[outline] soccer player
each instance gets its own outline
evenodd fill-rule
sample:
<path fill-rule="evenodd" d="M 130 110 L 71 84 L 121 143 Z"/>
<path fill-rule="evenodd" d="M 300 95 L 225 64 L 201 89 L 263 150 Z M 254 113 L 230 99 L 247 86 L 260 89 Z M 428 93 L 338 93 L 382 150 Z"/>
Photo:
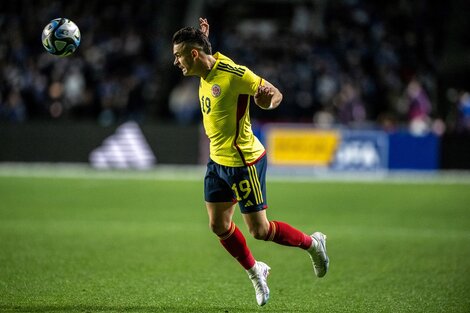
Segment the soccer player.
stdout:
<path fill-rule="evenodd" d="M 267 206 L 265 181 L 267 160 L 265 148 L 254 135 L 252 131 L 249 112 L 250 96 L 253 96 L 255 104 L 265 110 L 274 109 L 280 105 L 283 96 L 279 90 L 266 80 L 258 76 L 245 66 L 239 65 L 219 52 L 212 54 L 209 38 L 209 25 L 206 19 L 199 18 L 200 29 L 190 27 L 182 28 L 173 35 L 173 43 L 174 65 L 180 68 L 184 76 L 200 76 L 199 97 L 205 131 L 210 141 L 210 155 L 204 182 L 204 190 L 210 228 L 219 238 L 222 245 L 245 269 L 254 286 L 258 305 L 262 306 L 268 301 L 270 292 L 266 282 L 270 267 L 262 262 L 256 261 L 246 243 L 244 236 L 232 220 L 236 203 L 238 203 L 244 220 L 251 235 L 260 240 L 270 241 L 287 246 L 298 247 L 307 251 L 311 258 L 315 275 L 322 278 L 328 270 L 329 260 L 326 251 L 326 236 L 320 232 L 315 232 L 310 236 L 283 222 L 268 220 L 266 213 Z"/>

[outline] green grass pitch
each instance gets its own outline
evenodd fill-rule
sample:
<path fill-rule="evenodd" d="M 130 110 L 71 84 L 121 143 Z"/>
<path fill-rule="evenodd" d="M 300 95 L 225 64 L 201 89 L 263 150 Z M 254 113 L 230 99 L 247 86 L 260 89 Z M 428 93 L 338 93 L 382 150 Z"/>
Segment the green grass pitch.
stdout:
<path fill-rule="evenodd" d="M 270 265 L 272 269 L 268 282 L 271 290 L 271 300 L 261 309 L 256 304 L 253 288 L 245 273 L 220 245 L 217 239 L 209 230 L 203 200 L 202 180 L 140 179 L 85 177 L 16 177 L 5 175 L 0 177 L 0 312 L 470 312 L 470 185 L 466 183 L 442 184 L 438 182 L 424 183 L 350 182 L 298 182 L 268 181 L 268 215 L 271 219 L 284 221 L 308 233 L 319 230 L 327 234 L 331 271 L 322 279 L 315 279 L 307 253 L 299 250 L 249 238 L 238 210 L 234 220 L 245 234 L 254 256 Z"/>

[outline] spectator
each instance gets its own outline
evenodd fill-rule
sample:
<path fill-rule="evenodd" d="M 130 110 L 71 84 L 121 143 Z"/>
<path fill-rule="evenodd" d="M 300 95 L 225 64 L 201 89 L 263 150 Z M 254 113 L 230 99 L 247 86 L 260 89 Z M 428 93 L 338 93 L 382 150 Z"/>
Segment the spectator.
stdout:
<path fill-rule="evenodd" d="M 335 100 L 335 105 L 337 110 L 337 114 L 338 120 L 341 124 L 346 125 L 360 124 L 366 122 L 366 114 L 364 104 L 361 99 L 358 88 L 351 83 L 353 82 L 347 81 L 342 84 L 340 91 Z"/>
<path fill-rule="evenodd" d="M 424 120 L 428 118 L 431 112 L 431 103 L 427 93 L 420 82 L 416 78 L 412 78 L 408 84 L 404 95 L 405 101 L 407 105 L 407 115 L 408 121 L 412 121 L 418 119 Z"/>
<path fill-rule="evenodd" d="M 409 82 L 402 97 L 399 101 L 399 108 L 405 115 L 410 127 L 410 131 L 418 135 L 422 134 L 428 131 L 430 126 L 431 121 L 430 116 L 432 105 L 427 93 L 419 80 L 414 76 Z"/>
<path fill-rule="evenodd" d="M 4 103 L 0 103 L 0 120 L 4 120 L 17 123 L 18 122 L 23 122 L 26 118 L 26 109 L 23 100 L 22 96 L 18 90 L 14 89 L 8 94 L 7 99 Z"/>
<path fill-rule="evenodd" d="M 172 90 L 170 94 L 169 101 L 170 110 L 178 122 L 182 124 L 189 124 L 195 122 L 199 117 L 200 106 L 197 102 L 198 96 L 198 81 L 196 80 L 188 79 L 183 81 Z"/>
<path fill-rule="evenodd" d="M 318 112 L 329 112 L 335 121 L 345 123 L 366 118 L 376 122 L 384 116 L 393 116 L 396 123 L 406 123 L 409 118 L 396 105 L 406 86 L 407 77 L 420 69 L 430 99 L 434 101 L 438 85 L 427 82 L 436 80 L 434 46 L 438 41 L 438 29 L 431 18 L 439 6 L 428 6 L 422 11 L 423 1 L 381 5 L 369 0 L 341 1 L 314 0 L 297 3 L 277 2 L 274 10 L 264 14 L 255 1 L 251 7 L 237 2 L 224 6 L 223 0 L 206 2 L 204 9 L 217 26 L 211 35 L 215 50 L 230 52 L 235 61 L 263 74 L 282 89 L 286 104 L 279 111 L 262 116 L 274 121 L 309 122 Z M 146 116 L 156 119 L 192 120 L 176 109 L 173 95 L 170 102 L 170 94 L 180 80 L 171 65 L 171 55 L 167 54 L 170 35 L 180 26 L 188 0 L 168 1 L 142 0 L 138 2 L 108 1 L 67 2 L 56 0 L 39 0 L 32 2 L 4 1 L 0 6 L 0 77 L 3 113 L 12 90 L 17 90 L 22 99 L 24 113 L 18 121 L 56 117 L 71 119 L 93 119 L 107 126 L 129 118 L 140 121 Z M 40 31 L 49 20 L 65 14 L 79 25 L 82 35 L 82 44 L 72 57 L 60 58 L 47 55 L 38 42 Z M 412 115 L 423 109 L 418 98 Z M 355 83 L 351 86 L 342 85 L 344 79 Z M 253 42 L 249 49 L 242 43 L 246 40 Z M 253 118 L 260 117 L 254 111 Z M 433 112 L 425 109 L 428 116 Z M 234 29 L 233 24 L 242 25 Z M 427 30 L 425 36 L 420 32 Z"/>
<path fill-rule="evenodd" d="M 457 104 L 458 112 L 458 129 L 462 131 L 470 131 L 470 93 L 467 91 L 462 91 L 459 96 Z"/>

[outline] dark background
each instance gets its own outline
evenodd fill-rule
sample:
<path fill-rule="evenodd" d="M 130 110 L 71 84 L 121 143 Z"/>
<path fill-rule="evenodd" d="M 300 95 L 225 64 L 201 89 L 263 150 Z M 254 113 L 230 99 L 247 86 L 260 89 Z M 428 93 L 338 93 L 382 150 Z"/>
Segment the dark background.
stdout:
<path fill-rule="evenodd" d="M 469 3 L 463 0 L 441 1 L 392 1 L 385 4 L 366 0 L 260 1 L 226 1 L 222 0 L 200 1 L 30 1 L 21 0 L 0 2 L 0 79 L 1 85 L 0 118 L 1 122 L 21 122 L 64 119 L 75 121 L 90 120 L 107 126 L 129 119 L 152 122 L 156 120 L 184 123 L 197 123 L 198 114 L 189 108 L 186 118 L 171 108 L 170 94 L 183 80 L 180 72 L 172 66 L 171 34 L 185 25 L 197 26 L 198 15 L 207 17 L 211 25 L 210 37 L 215 51 L 220 51 L 275 83 L 285 95 L 284 105 L 278 110 L 268 113 L 253 112 L 255 118 L 268 121 L 311 122 L 317 112 L 329 112 L 337 123 L 349 125 L 391 122 L 409 123 L 405 95 L 407 85 L 414 77 L 420 82 L 431 103 L 431 110 L 425 114 L 433 120 L 442 119 L 450 131 L 458 128 L 459 116 L 457 98 L 459 93 L 470 89 L 468 76 L 470 66 L 468 29 Z M 67 17 L 79 25 L 83 41 L 77 52 L 69 58 L 59 58 L 47 55 L 40 42 L 42 28 L 55 17 Z M 364 118 L 350 117 L 341 108 L 342 94 L 351 84 L 359 107 L 364 110 Z M 192 101 L 192 107 L 197 109 L 197 103 Z"/>
<path fill-rule="evenodd" d="M 187 138 L 190 143 L 198 140 L 200 118 L 196 78 L 183 78 L 181 72 L 173 66 L 171 37 L 176 30 L 187 25 L 198 27 L 198 16 L 208 17 L 210 25 L 210 38 L 214 51 L 219 51 L 277 85 L 284 95 L 283 105 L 277 110 L 267 112 L 252 107 L 253 123 L 258 126 L 268 122 L 311 123 L 317 127 L 340 127 L 364 129 L 381 129 L 391 132 L 402 130 L 433 132 L 443 140 L 442 168 L 452 168 L 455 161 L 469 160 L 465 147 L 469 145 L 470 115 L 470 98 L 465 98 L 470 88 L 470 39 L 468 35 L 470 10 L 468 1 L 391 1 L 384 3 L 366 0 L 337 0 L 285 1 L 281 0 L 133 1 L 33 1 L 19 0 L 0 2 L 0 139 L 2 143 L 1 160 L 15 160 L 15 156 L 28 154 L 27 146 L 18 147 L 25 138 L 38 147 L 42 144 L 32 139 L 31 134 L 42 135 L 53 146 L 67 129 L 74 133 L 85 132 L 86 136 L 72 140 L 68 137 L 71 146 L 88 138 L 87 146 L 96 146 L 103 137 L 125 121 L 135 120 L 154 138 Z M 65 59 L 46 54 L 41 43 L 41 31 L 50 20 L 59 17 L 68 17 L 80 27 L 83 41 L 75 54 Z M 410 96 L 410 86 L 418 86 L 419 97 Z M 80 154 L 62 161 L 84 160 Z M 183 157 L 178 163 L 195 161 Z M 38 160 L 33 156 L 19 160 Z"/>

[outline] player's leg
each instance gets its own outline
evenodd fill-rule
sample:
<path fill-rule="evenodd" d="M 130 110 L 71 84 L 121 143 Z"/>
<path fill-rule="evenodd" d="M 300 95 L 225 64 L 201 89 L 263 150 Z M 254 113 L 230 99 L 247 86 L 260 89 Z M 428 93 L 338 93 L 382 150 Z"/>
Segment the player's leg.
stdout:
<path fill-rule="evenodd" d="M 269 289 L 267 285 L 267 278 L 270 268 L 262 262 L 256 262 L 246 244 L 245 237 L 232 221 L 236 199 L 228 181 L 229 173 L 230 169 L 221 166 L 209 160 L 206 174 L 204 187 L 206 203 L 209 219 L 210 228 L 219 238 L 222 245 L 245 269 L 254 286 L 258 305 L 262 305 L 266 304 L 269 298 Z"/>
<path fill-rule="evenodd" d="M 306 234 L 286 223 L 278 221 L 269 221 L 266 215 L 266 210 L 243 214 L 244 221 L 253 237 L 260 240 L 272 241 L 279 244 L 287 246 L 299 247 L 305 250 L 309 249 L 312 245 L 313 238 Z"/>
<path fill-rule="evenodd" d="M 211 229 L 219 238 L 221 243 L 228 252 L 247 270 L 255 265 L 255 261 L 250 251 L 246 245 L 246 241 L 243 235 L 232 221 L 236 202 L 233 196 L 233 192 L 223 177 L 220 176 L 221 170 L 220 165 L 210 160 L 207 165 L 207 170 L 204 181 L 204 189 L 206 204 L 209 220 L 209 225 Z"/>
<path fill-rule="evenodd" d="M 233 185 L 237 187 L 237 197 L 240 202 L 240 206 L 244 220 L 250 232 L 256 239 L 273 241 L 281 245 L 301 247 L 306 250 L 312 246 L 312 238 L 286 223 L 278 221 L 269 221 L 266 215 L 267 202 L 266 199 L 266 183 L 267 157 L 265 155 L 254 164 L 249 165 L 245 168 L 241 168 L 242 172 L 237 175 Z"/>
<path fill-rule="evenodd" d="M 224 248 L 247 270 L 251 268 L 255 265 L 255 260 L 246 244 L 245 238 L 239 229 L 232 221 L 232 217 L 234 212 L 235 206 L 233 202 L 219 202 L 215 203 L 211 202 L 206 202 L 206 206 L 209 218 L 209 224 L 212 231 L 218 236 L 221 243 Z"/>
<path fill-rule="evenodd" d="M 286 246 L 299 247 L 307 251 L 311 257 L 315 274 L 318 277 L 323 277 L 327 272 L 329 265 L 329 259 L 326 253 L 326 236 L 320 232 L 316 232 L 310 236 L 306 234 L 286 223 L 278 221 L 268 221 L 266 214 L 266 210 L 255 212 L 243 214 L 244 221 L 253 237 L 260 240 L 271 241 Z"/>
<path fill-rule="evenodd" d="M 232 218 L 235 206 L 234 202 L 220 202 L 218 203 L 206 202 L 209 219 L 210 228 L 219 238 L 222 245 L 245 269 L 254 286 L 258 305 L 262 305 L 266 304 L 269 298 L 269 289 L 267 285 L 267 278 L 270 268 L 265 263 L 255 261 L 255 260 L 246 244 L 245 238 L 237 226 L 233 223 Z"/>
<path fill-rule="evenodd" d="M 219 203 L 206 202 L 206 206 L 209 220 L 209 226 L 212 232 L 219 236 L 221 234 L 225 233 L 230 229 L 235 208 L 234 202 L 217 202 Z"/>
<path fill-rule="evenodd" d="M 244 220 L 250 232 L 256 239 L 270 241 L 286 246 L 299 247 L 307 251 L 312 259 L 315 273 L 318 277 L 322 277 L 326 274 L 329 264 L 329 260 L 326 254 L 326 236 L 321 233 L 317 232 L 310 236 L 284 222 L 278 221 L 269 221 L 266 215 L 267 202 L 266 199 L 266 176 L 267 164 L 266 155 L 256 163 L 246 167 L 246 172 L 241 182 L 245 181 L 249 183 L 248 187 L 238 182 L 239 189 L 238 194 L 240 205 Z"/>

